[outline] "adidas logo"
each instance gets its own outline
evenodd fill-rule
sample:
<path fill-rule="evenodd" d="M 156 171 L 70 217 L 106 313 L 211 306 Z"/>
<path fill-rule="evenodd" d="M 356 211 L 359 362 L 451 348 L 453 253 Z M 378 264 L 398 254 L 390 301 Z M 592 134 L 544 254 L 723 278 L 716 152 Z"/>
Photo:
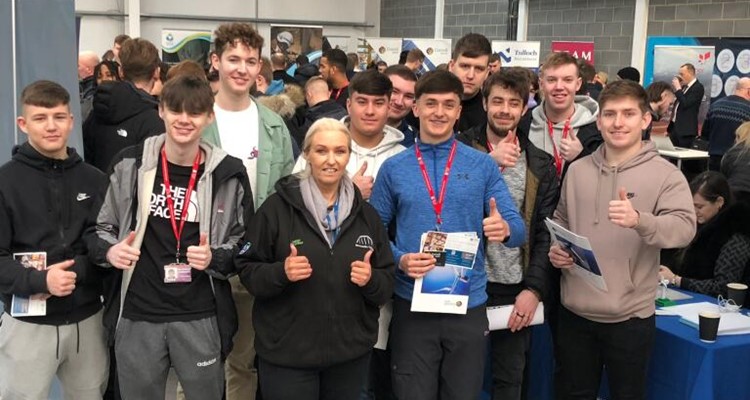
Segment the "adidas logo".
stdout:
<path fill-rule="evenodd" d="M 357 239 L 355 243 L 355 247 L 367 249 L 373 249 L 374 245 L 374 243 L 371 237 L 367 235 L 360 235 Z"/>
<path fill-rule="evenodd" d="M 217 358 L 214 358 L 212 359 L 200 362 L 199 361 L 196 365 L 199 367 L 206 367 L 211 365 L 217 362 Z"/>

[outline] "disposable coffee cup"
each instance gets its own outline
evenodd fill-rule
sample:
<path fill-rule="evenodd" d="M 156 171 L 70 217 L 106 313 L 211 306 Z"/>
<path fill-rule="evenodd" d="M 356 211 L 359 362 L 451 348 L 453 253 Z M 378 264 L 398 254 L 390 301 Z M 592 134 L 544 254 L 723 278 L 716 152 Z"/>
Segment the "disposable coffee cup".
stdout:
<path fill-rule="evenodd" d="M 748 285 L 741 283 L 727 283 L 727 299 L 732 301 L 738 306 L 743 306 L 748 288 Z"/>
<path fill-rule="evenodd" d="M 699 314 L 699 336 L 701 341 L 708 343 L 712 343 L 716 341 L 720 319 L 720 313 L 715 311 L 704 311 Z"/>

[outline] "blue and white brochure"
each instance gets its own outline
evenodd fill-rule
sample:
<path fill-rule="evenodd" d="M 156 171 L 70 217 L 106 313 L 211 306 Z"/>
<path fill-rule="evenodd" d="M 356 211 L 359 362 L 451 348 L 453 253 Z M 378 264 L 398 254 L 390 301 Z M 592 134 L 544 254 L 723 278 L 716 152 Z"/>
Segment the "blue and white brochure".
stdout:
<path fill-rule="evenodd" d="M 411 311 L 456 314 L 466 314 L 470 290 L 470 277 L 474 264 L 480 240 L 475 232 L 464 232 L 450 233 L 434 231 L 429 231 L 422 235 L 420 247 L 424 253 L 432 254 L 436 260 L 436 266 L 423 277 L 416 279 L 412 298 Z"/>
<path fill-rule="evenodd" d="M 44 294 L 36 294 L 29 297 L 13 295 L 11 302 L 11 317 L 46 316 L 46 299 Z M 46 252 L 26 252 L 22 253 L 14 253 L 12 257 L 26 268 L 33 268 L 40 271 L 47 269 L 47 256 Z"/>
<path fill-rule="evenodd" d="M 548 218 L 544 220 L 554 243 L 559 245 L 570 254 L 574 261 L 574 267 L 569 270 L 571 274 L 576 274 L 595 287 L 605 292 L 608 291 L 602 272 L 599 266 L 588 238 L 576 234 Z"/>

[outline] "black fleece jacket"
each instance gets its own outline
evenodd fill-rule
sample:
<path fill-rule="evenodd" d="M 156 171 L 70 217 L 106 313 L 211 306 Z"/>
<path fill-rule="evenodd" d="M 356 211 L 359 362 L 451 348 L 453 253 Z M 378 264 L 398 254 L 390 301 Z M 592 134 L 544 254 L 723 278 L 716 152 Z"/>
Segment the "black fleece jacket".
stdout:
<path fill-rule="evenodd" d="M 364 201 L 357 190 L 350 215 L 344 220 L 334 245 L 331 249 L 303 202 L 297 177 L 289 176 L 276 183 L 276 193 L 264 202 L 246 232 L 247 241 L 236 260 L 242 282 L 255 297 L 253 320 L 256 331 L 255 345 L 258 355 L 268 362 L 281 366 L 299 368 L 320 368 L 352 360 L 370 352 L 377 338 L 379 307 L 392 297 L 394 282 L 394 263 L 386 230 L 374 208 Z M 285 273 L 284 262 L 290 253 L 290 243 L 295 243 L 299 256 L 306 256 L 314 270 L 308 279 L 290 283 Z M 370 260 L 372 268 L 372 278 L 363 288 L 350 281 L 351 263 L 356 260 L 362 260 L 371 247 L 374 251 Z"/>
<path fill-rule="evenodd" d="M 165 126 L 158 113 L 158 103 L 155 98 L 126 80 L 108 83 L 98 86 L 94 95 L 93 110 L 83 125 L 84 154 L 86 162 L 96 167 L 102 171 L 107 172 L 113 159 L 119 152 L 127 147 L 142 143 L 147 137 L 157 135 L 165 132 Z"/>
<path fill-rule="evenodd" d="M 47 267 L 72 258 L 76 263 L 69 269 L 76 273 L 76 287 L 71 295 L 63 297 L 52 296 L 47 301 L 46 316 L 18 318 L 27 322 L 49 325 L 62 325 L 78 322 L 87 318 L 101 309 L 102 283 L 98 268 L 88 261 L 87 248 L 82 237 L 83 230 L 94 221 L 92 212 L 101 202 L 107 182 L 104 174 L 83 162 L 74 149 L 68 147 L 68 159 L 56 160 L 45 157 L 35 150 L 28 142 L 14 149 L 13 159 L 0 168 L 0 289 L 6 313 L 10 313 L 12 295 L 27 296 L 40 293 L 49 293 L 46 282 L 47 271 L 39 271 L 25 268 L 13 258 L 13 253 L 26 252 L 47 252 Z"/>

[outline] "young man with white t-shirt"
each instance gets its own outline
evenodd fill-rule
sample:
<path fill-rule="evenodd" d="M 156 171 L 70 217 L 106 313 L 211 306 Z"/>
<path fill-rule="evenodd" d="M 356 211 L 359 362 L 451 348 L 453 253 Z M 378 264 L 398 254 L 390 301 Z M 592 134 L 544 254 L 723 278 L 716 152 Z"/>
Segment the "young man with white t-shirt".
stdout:
<path fill-rule="evenodd" d="M 262 66 L 260 55 L 264 39 L 251 25 L 243 23 L 227 23 L 219 26 L 215 32 L 215 51 L 211 59 L 213 68 L 218 71 L 220 84 L 214 106 L 215 122 L 205 129 L 203 139 L 223 149 L 231 155 L 241 159 L 247 170 L 254 197 L 254 203 L 258 208 L 274 191 L 274 185 L 278 179 L 291 173 L 294 164 L 291 137 L 281 117 L 255 101 L 249 94 Z M 227 399 L 254 399 L 257 386 L 257 370 L 252 366 L 255 355 L 252 316 L 253 299 L 237 279 L 232 279 L 232 285 L 234 298 L 239 318 L 239 330 L 235 336 L 234 347 L 226 362 Z"/>

